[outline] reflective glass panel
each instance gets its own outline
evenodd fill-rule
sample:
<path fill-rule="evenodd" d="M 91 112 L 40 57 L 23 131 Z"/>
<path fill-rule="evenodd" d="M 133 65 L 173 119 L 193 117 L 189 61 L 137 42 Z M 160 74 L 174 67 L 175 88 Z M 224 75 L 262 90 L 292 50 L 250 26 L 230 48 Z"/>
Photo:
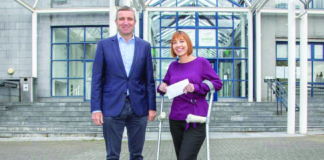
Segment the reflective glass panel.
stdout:
<path fill-rule="evenodd" d="M 169 67 L 170 64 L 172 64 L 170 63 L 174 61 L 174 59 L 162 59 L 161 62 L 161 78 L 163 79 L 164 78 L 167 71 Z"/>
<path fill-rule="evenodd" d="M 67 96 L 67 80 L 56 79 L 52 81 L 52 95 L 55 96 Z"/>
<path fill-rule="evenodd" d="M 206 48 L 208 49 L 203 48 L 202 49 L 198 49 L 198 56 L 208 58 L 217 58 L 216 49 L 210 49 Z"/>
<path fill-rule="evenodd" d="M 237 79 L 242 80 L 247 80 L 248 76 L 247 60 L 234 60 L 234 79 L 239 80 Z"/>
<path fill-rule="evenodd" d="M 102 27 L 102 38 L 104 39 L 109 37 L 109 27 Z"/>
<path fill-rule="evenodd" d="M 53 45 L 53 60 L 66 60 L 67 58 L 67 47 L 64 43 L 64 45 Z"/>
<path fill-rule="evenodd" d="M 314 58 L 317 59 L 323 59 L 323 45 L 314 45 Z"/>
<path fill-rule="evenodd" d="M 313 74 L 313 82 L 324 82 L 323 76 L 324 68 L 324 61 L 314 61 L 313 64 L 314 71 Z"/>
<path fill-rule="evenodd" d="M 65 28 L 53 28 L 53 34 L 52 39 L 53 37 L 52 42 L 55 43 L 66 43 L 67 41 L 67 29 Z"/>
<path fill-rule="evenodd" d="M 101 38 L 101 28 L 99 27 L 87 27 L 86 30 L 86 41 L 89 42 L 96 42 L 100 40 Z"/>
<path fill-rule="evenodd" d="M 153 63 L 154 75 L 154 79 L 160 79 L 160 59 L 153 59 Z"/>
<path fill-rule="evenodd" d="M 181 26 L 195 26 L 195 12 L 179 12 L 179 18 L 178 25 Z"/>
<path fill-rule="evenodd" d="M 218 58 L 232 58 L 232 50 L 230 49 L 219 49 L 218 52 Z"/>
<path fill-rule="evenodd" d="M 218 32 L 218 46 L 221 47 L 231 47 L 233 46 L 232 41 L 233 41 L 232 36 L 232 34 L 233 30 L 231 29 L 219 29 Z"/>
<path fill-rule="evenodd" d="M 98 44 L 85 44 L 86 49 L 85 56 L 86 54 L 86 59 L 94 59 L 96 51 L 97 45 Z"/>
<path fill-rule="evenodd" d="M 216 19 L 215 19 L 216 17 L 215 12 L 203 12 L 199 13 L 199 26 L 216 26 Z"/>
<path fill-rule="evenodd" d="M 84 45 L 82 44 L 72 44 L 70 45 L 69 46 L 69 59 L 83 59 L 84 57 Z"/>
<path fill-rule="evenodd" d="M 79 78 L 84 76 L 84 67 L 83 63 L 84 65 L 83 61 L 70 61 L 69 64 L 69 77 L 72 78 Z"/>
<path fill-rule="evenodd" d="M 83 96 L 84 91 L 83 90 L 84 87 L 82 86 L 84 86 L 83 81 L 83 79 L 70 79 L 69 82 L 69 96 Z"/>
<path fill-rule="evenodd" d="M 247 85 L 248 85 L 247 81 L 235 81 L 234 84 L 234 97 L 243 97 L 241 98 L 247 97 L 248 93 Z"/>
<path fill-rule="evenodd" d="M 54 61 L 53 63 L 52 61 L 53 67 L 52 77 L 54 78 L 67 77 L 67 62 L 65 61 Z"/>
<path fill-rule="evenodd" d="M 84 28 L 70 28 L 69 31 L 69 42 L 84 42 Z"/>

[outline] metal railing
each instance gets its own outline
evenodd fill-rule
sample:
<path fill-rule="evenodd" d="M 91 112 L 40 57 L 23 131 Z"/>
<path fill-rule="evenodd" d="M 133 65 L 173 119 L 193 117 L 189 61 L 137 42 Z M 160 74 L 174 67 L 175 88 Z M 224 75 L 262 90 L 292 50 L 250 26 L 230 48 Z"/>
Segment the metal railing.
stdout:
<path fill-rule="evenodd" d="M 283 112 L 283 107 L 287 113 L 288 107 L 288 94 L 285 87 L 279 82 L 275 79 L 271 78 L 267 78 L 263 80 L 265 81 L 263 82 L 267 83 L 267 101 L 272 101 L 272 95 L 274 95 L 276 99 L 277 107 L 277 115 L 282 114 Z M 299 111 L 299 106 L 296 102 L 296 111 Z"/>

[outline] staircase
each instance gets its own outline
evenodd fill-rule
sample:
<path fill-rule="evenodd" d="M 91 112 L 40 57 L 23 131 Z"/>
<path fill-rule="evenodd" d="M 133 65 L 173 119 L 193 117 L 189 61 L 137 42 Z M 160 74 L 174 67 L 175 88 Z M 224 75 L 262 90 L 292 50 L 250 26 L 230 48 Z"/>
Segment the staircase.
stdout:
<path fill-rule="evenodd" d="M 0 138 L 17 137 L 56 137 L 60 136 L 69 137 L 102 137 L 102 128 L 93 124 L 91 120 L 90 107 L 90 102 L 64 102 L 60 103 L 56 102 L 38 102 L 36 103 L 4 103 L 0 104 Z M 256 102 L 250 103 L 244 102 L 217 102 L 213 104 L 211 116 L 210 129 L 211 132 L 285 132 L 287 124 L 287 116 L 284 110 L 282 115 L 277 115 L 276 102 Z M 308 131 L 320 130 L 324 132 L 324 107 L 323 100 L 309 100 L 308 111 Z M 159 121 L 156 120 L 148 123 L 147 132 L 157 132 Z M 168 119 L 163 122 L 163 132 L 169 132 Z M 166 102 L 163 110 L 169 114 L 171 102 Z M 300 112 L 296 112 L 296 131 L 298 131 L 299 113 Z M 157 103 L 158 111 L 161 104 Z"/>

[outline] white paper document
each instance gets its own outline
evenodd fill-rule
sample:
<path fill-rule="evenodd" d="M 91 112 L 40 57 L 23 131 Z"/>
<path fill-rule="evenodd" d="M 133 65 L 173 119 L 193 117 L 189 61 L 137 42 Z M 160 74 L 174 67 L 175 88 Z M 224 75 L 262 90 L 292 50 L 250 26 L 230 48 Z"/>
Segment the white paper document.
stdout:
<path fill-rule="evenodd" d="M 180 81 L 171 85 L 167 87 L 167 93 L 166 93 L 169 99 L 173 99 L 173 98 L 178 96 L 184 93 L 183 91 L 185 87 L 189 84 L 189 80 L 187 79 Z"/>

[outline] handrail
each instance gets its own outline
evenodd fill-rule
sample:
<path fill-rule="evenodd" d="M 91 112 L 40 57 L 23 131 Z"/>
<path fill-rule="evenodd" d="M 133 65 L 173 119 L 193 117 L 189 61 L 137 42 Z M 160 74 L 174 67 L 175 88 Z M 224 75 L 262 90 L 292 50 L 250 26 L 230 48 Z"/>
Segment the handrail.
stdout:
<path fill-rule="evenodd" d="M 277 115 L 279 115 L 279 104 L 280 106 L 280 114 L 282 114 L 282 112 L 283 106 L 286 110 L 287 113 L 288 107 L 288 95 L 286 90 L 282 84 L 278 81 L 275 79 L 265 79 L 264 82 L 267 83 L 267 99 L 269 102 L 269 92 L 270 94 L 270 101 L 272 101 L 272 95 L 273 93 L 276 97 L 277 107 Z M 296 102 L 296 111 L 299 111 L 299 106 Z M 270 93 L 269 91 L 270 88 Z"/>

